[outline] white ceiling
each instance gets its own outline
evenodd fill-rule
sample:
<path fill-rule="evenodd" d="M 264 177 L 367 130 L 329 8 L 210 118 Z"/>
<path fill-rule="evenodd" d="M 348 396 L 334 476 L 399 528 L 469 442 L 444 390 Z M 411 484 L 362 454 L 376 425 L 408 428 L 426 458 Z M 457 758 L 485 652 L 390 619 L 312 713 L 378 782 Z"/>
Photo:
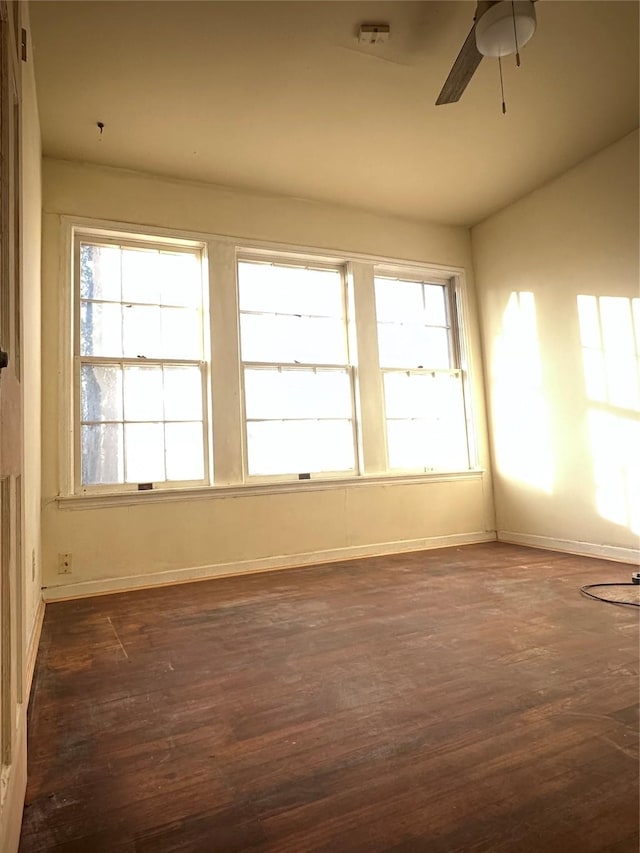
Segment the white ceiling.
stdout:
<path fill-rule="evenodd" d="M 474 2 L 186 2 L 65 2 L 30 0 L 44 154 L 54 157 L 92 162 L 278 194 L 322 200 L 448 224 L 474 224 L 638 126 L 638 2 L 634 0 L 538 0 L 538 31 L 522 52 L 522 68 L 516 69 L 512 57 L 504 63 L 507 116 L 502 116 L 497 61 L 484 59 L 459 104 L 434 107 L 435 99 L 473 22 Z M 376 48 L 359 46 L 355 33 L 362 22 L 388 22 L 392 36 L 387 46 Z M 106 124 L 101 142 L 95 122 Z"/>

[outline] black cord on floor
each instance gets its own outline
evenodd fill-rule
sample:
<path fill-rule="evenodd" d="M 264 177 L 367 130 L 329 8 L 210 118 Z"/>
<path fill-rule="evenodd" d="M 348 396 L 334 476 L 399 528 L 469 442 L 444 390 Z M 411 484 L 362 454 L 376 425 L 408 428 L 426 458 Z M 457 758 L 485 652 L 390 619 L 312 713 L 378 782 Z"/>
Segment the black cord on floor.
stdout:
<path fill-rule="evenodd" d="M 615 600 L 592 593 L 588 591 L 596 587 L 609 587 L 632 586 L 637 586 L 633 583 L 623 582 L 617 583 L 603 583 L 589 584 L 581 587 L 580 591 L 582 594 L 595 600 L 613 604 L 625 606 L 640 607 L 640 602 L 636 602 Z"/>

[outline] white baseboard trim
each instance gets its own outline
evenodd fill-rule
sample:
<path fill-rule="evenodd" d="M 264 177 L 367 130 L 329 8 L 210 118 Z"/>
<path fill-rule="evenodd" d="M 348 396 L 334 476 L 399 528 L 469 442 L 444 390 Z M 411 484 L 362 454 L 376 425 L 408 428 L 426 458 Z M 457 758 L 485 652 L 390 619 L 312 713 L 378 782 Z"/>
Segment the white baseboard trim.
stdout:
<path fill-rule="evenodd" d="M 12 761 L 10 766 L 2 768 L 2 777 L 0 781 L 2 788 L 2 804 L 0 810 L 0 850 L 4 853 L 17 853 L 19 844 L 27 779 L 26 728 L 26 713 L 22 709 L 16 738 L 12 751 Z"/>
<path fill-rule="evenodd" d="M 508 543 L 529 546 L 547 550 L 559 551 L 582 556 L 588 556 L 637 565 L 640 561 L 640 549 L 606 545 L 528 534 L 518 533 L 509 531 L 497 530 L 497 541 Z"/>
<path fill-rule="evenodd" d="M 449 535 L 360 546 L 351 546 L 307 553 L 269 557 L 250 560 L 149 573 L 122 577 L 66 583 L 42 588 L 45 602 L 84 597 L 207 579 L 295 568 L 324 563 L 345 561 L 354 559 L 492 541 L 496 539 L 494 531 L 479 531 L 470 533 Z"/>
<path fill-rule="evenodd" d="M 40 600 L 34 620 L 31 636 L 29 642 L 26 661 L 25 684 L 25 703 L 28 703 L 31 689 L 42 629 L 45 611 L 45 604 L 44 600 Z"/>

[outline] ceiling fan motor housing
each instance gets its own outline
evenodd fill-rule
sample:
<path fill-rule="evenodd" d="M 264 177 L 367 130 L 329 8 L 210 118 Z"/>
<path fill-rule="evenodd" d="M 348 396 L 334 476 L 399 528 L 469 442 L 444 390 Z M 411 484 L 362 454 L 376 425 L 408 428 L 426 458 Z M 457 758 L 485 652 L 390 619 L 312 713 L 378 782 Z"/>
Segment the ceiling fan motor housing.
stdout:
<path fill-rule="evenodd" d="M 475 26 L 476 43 L 478 50 L 482 55 L 492 57 L 500 57 L 513 54 L 530 40 L 536 30 L 536 13 L 532 0 L 500 0 L 487 7 L 481 14 L 479 8 Z"/>

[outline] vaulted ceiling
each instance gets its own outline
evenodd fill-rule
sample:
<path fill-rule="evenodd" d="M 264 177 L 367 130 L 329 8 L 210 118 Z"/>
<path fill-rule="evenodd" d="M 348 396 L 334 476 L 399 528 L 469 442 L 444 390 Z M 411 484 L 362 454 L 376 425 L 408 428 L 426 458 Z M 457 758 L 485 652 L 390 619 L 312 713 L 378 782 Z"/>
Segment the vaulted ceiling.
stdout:
<path fill-rule="evenodd" d="M 332 202 L 449 224 L 475 224 L 638 126 L 638 3 L 633 0 L 538 0 L 538 30 L 523 52 L 519 70 L 511 57 L 503 63 L 507 114 L 502 116 L 497 61 L 484 59 L 459 103 L 436 107 L 435 100 L 473 21 L 474 2 L 194 2 L 65 2 L 30 0 L 39 105 L 45 155 L 140 170 L 168 176 Z M 356 37 L 360 23 L 389 23 L 392 35 L 385 46 L 362 46 Z M 102 139 L 95 125 L 104 121 Z"/>

